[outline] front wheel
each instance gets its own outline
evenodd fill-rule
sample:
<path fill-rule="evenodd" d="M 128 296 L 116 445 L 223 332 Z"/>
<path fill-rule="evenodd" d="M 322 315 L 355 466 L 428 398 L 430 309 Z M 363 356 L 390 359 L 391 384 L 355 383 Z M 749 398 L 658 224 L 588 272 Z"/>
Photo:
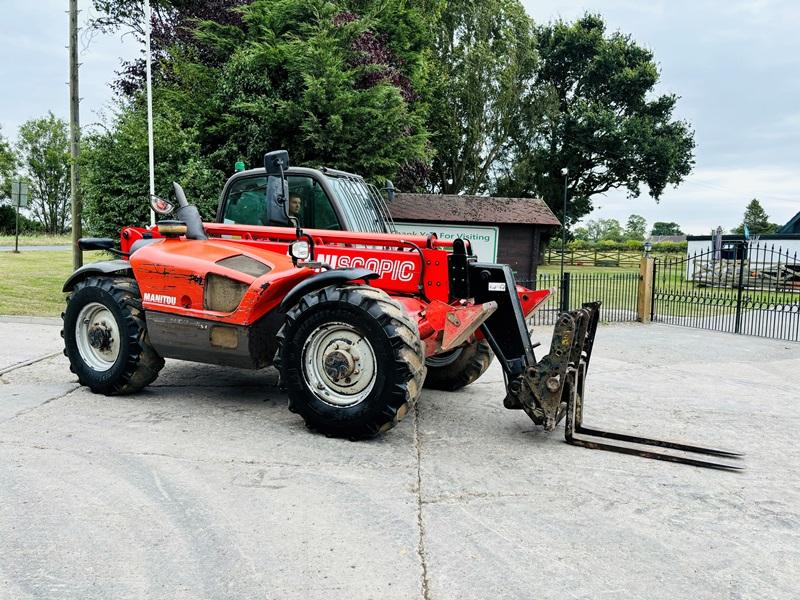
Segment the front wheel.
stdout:
<path fill-rule="evenodd" d="M 64 354 L 68 357 L 71 369 L 78 377 L 79 382 L 95 392 L 109 395 L 130 393 L 139 390 L 155 380 L 159 372 L 164 365 L 164 361 L 149 343 L 139 296 L 139 290 L 135 280 L 125 277 L 91 277 L 77 283 L 67 300 L 66 310 L 62 315 L 63 323 L 62 336 L 65 342 Z"/>
<path fill-rule="evenodd" d="M 275 361 L 289 396 L 289 408 L 302 416 L 310 428 L 332 436 L 356 439 L 370 437 L 391 428 L 402 419 L 417 401 L 425 375 L 424 351 L 416 325 L 400 305 L 382 291 L 368 286 L 355 285 L 344 287 L 329 287 L 310 293 L 288 312 L 284 326 L 278 334 L 280 345 Z"/>

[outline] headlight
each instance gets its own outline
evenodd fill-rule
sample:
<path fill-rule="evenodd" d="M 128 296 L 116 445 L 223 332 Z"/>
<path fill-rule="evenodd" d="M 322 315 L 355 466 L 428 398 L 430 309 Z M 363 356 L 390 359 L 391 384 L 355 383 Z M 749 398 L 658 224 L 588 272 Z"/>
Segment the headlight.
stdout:
<path fill-rule="evenodd" d="M 296 240 L 289 245 L 289 253 L 292 258 L 299 261 L 307 261 L 310 256 L 310 247 L 308 241 L 304 240 Z"/>
<path fill-rule="evenodd" d="M 249 287 L 248 285 L 238 281 L 216 274 L 210 273 L 206 276 L 204 294 L 204 305 L 207 310 L 229 313 L 236 310 Z"/>

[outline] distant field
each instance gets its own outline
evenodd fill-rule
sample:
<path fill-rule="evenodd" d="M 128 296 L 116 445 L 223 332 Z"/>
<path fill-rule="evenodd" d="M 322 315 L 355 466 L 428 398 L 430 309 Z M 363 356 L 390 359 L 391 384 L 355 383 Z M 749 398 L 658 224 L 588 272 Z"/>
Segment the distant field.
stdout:
<path fill-rule="evenodd" d="M 63 309 L 64 295 L 61 291 L 64 282 L 72 271 L 72 256 L 70 251 L 43 251 L 15 253 L 3 250 L 0 254 L 0 315 L 59 316 Z M 102 259 L 104 252 L 85 252 L 84 262 L 91 262 Z"/>
<path fill-rule="evenodd" d="M 19 238 L 19 246 L 37 246 L 60 245 L 67 245 L 71 244 L 71 237 L 67 235 L 52 236 L 48 235 L 21 235 Z M 0 246 L 14 246 L 15 242 L 15 236 L 11 235 L 0 235 Z"/>

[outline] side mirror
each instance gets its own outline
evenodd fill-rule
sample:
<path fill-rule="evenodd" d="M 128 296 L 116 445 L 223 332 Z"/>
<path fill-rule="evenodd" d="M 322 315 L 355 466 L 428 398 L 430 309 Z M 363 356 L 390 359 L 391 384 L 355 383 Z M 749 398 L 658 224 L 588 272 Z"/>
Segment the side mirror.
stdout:
<path fill-rule="evenodd" d="M 289 158 L 288 151 L 284 150 L 278 150 L 269 152 L 264 155 L 264 166 L 267 176 L 282 176 L 285 170 L 289 168 Z"/>
<path fill-rule="evenodd" d="M 154 195 L 150 195 L 150 205 L 153 211 L 161 215 L 167 215 L 171 213 L 174 209 L 173 204 L 166 200 Z"/>

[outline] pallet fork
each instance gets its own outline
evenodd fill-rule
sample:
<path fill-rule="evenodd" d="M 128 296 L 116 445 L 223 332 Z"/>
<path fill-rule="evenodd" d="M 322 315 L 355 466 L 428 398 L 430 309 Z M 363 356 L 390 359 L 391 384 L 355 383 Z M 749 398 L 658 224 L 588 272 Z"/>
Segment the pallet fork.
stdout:
<path fill-rule="evenodd" d="M 534 422 L 550 432 L 565 419 L 565 441 L 572 445 L 715 469 L 737 471 L 744 468 L 738 465 L 655 451 L 651 447 L 730 459 L 742 458 L 740 453 L 595 429 L 583 425 L 584 387 L 600 314 L 600 302 L 586 303 L 579 309 L 562 313 L 556 322 L 549 354 L 536 361 L 517 293 L 512 272 L 508 266 L 477 262 L 475 257 L 468 255 L 463 245 L 456 243 L 450 259 L 451 289 L 461 297 L 474 297 L 476 303 L 496 302 L 498 307 L 481 326 L 482 332 L 503 367 L 507 393 L 504 403 L 506 408 L 523 410 Z M 626 445 L 611 444 L 604 440 L 615 440 Z"/>

